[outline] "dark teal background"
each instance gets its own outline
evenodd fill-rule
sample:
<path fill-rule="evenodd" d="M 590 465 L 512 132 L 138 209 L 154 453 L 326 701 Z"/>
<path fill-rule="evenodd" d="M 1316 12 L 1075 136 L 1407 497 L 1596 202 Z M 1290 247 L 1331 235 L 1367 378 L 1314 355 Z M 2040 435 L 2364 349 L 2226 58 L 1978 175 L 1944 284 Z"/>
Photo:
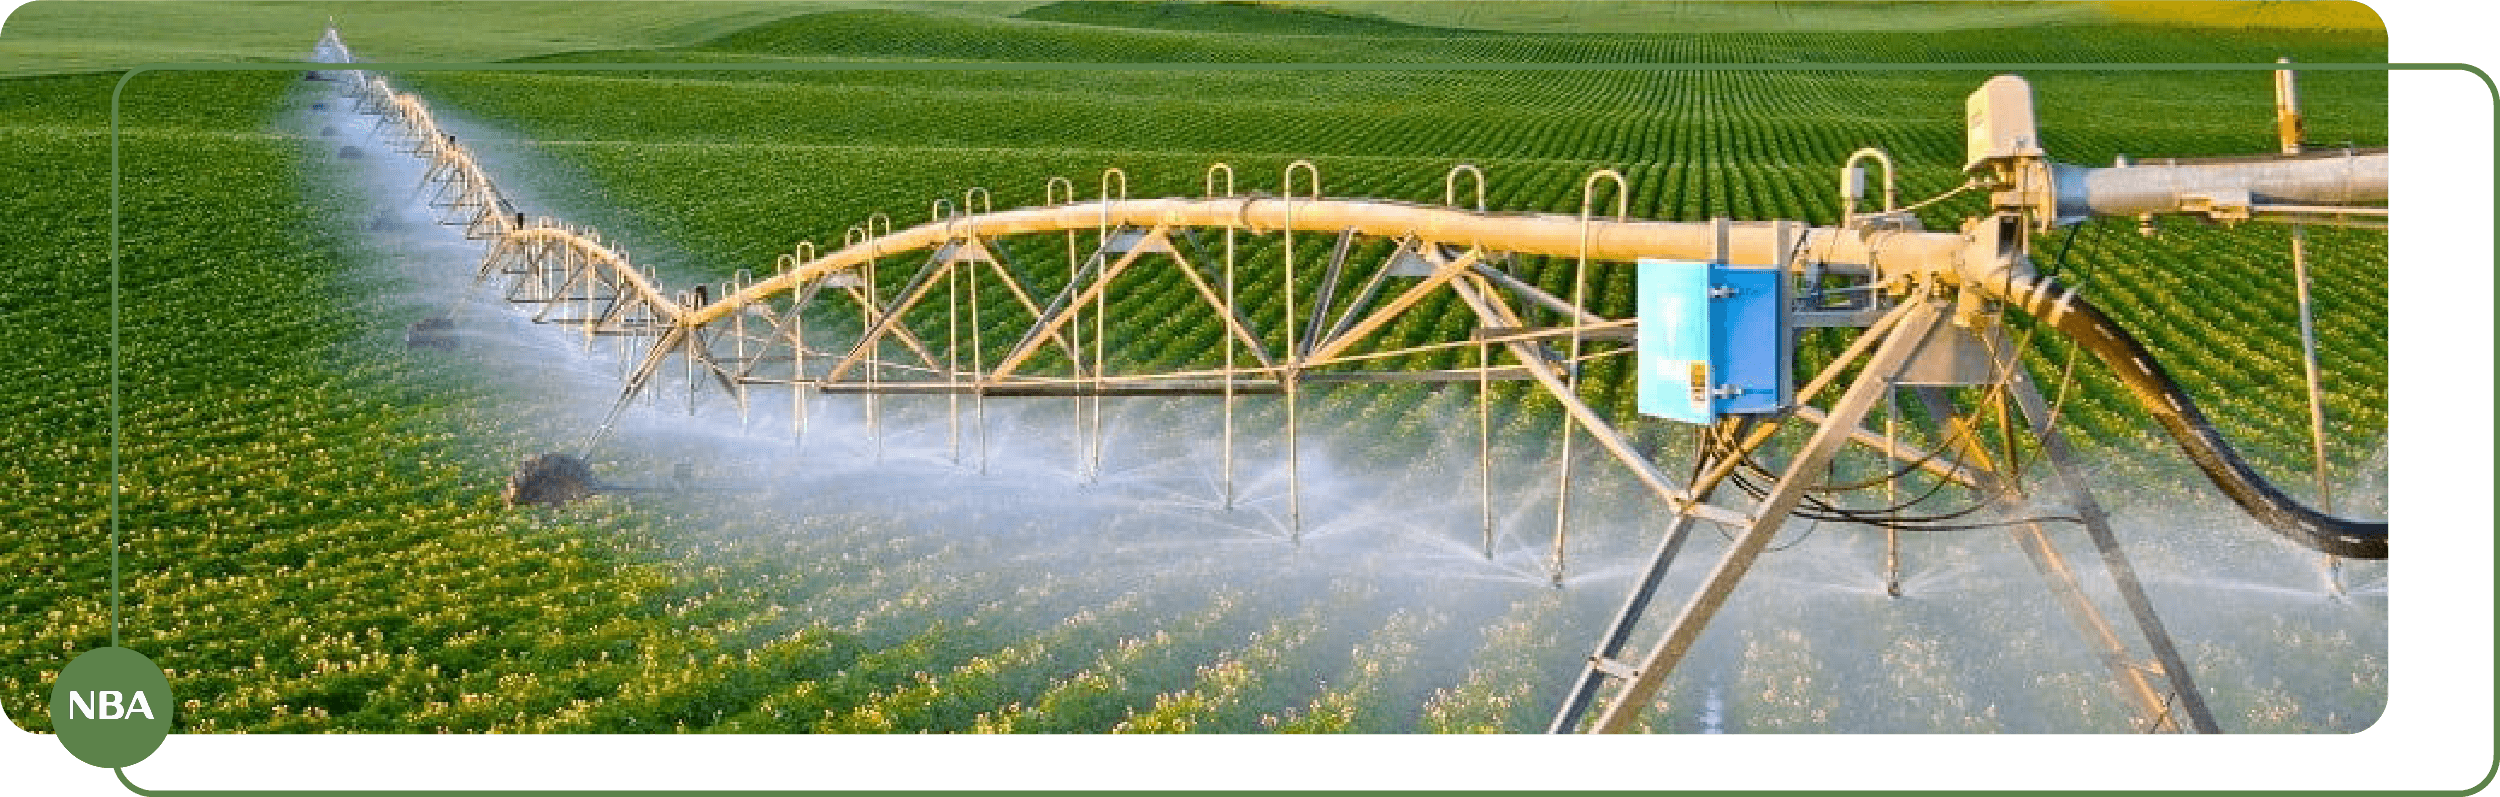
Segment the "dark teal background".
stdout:
<path fill-rule="evenodd" d="M 1751 790 L 1906 790 L 2469 790 L 2493 765 L 2493 151 L 2493 99 L 2471 72 L 2394 72 L 2392 145 L 2405 152 L 2392 177 L 2401 217 L 2389 248 L 2393 298 L 2390 504 L 2408 539 L 2390 635 L 2390 708 L 2378 727 L 2349 737 L 1676 737 L 1070 737 L 242 737 L 172 737 L 129 778 L 157 790 L 463 790 L 467 787 L 548 787 L 552 790 L 756 790 L 760 787 L 955 787 L 955 791 L 1057 786 L 1059 790 L 1171 790 L 1176 787 L 1373 787 L 1377 790 Z M 2380 0 L 2394 62 L 2484 62 L 2500 68 L 2487 39 L 2500 10 L 2473 2 Z M 51 737 L 38 737 L 0 726 L 0 784 L 13 795 L 126 795 L 112 776 L 76 761 Z"/>

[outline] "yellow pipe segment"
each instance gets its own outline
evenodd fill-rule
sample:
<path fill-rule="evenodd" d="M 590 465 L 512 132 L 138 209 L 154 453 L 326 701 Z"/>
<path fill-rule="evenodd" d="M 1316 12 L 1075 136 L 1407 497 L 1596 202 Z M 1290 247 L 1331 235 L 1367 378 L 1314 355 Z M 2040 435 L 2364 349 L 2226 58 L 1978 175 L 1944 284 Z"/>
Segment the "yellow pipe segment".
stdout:
<path fill-rule="evenodd" d="M 1585 227 L 1588 257 L 1598 260 L 1627 261 L 1645 257 L 1710 260 L 1721 256 L 1720 226 L 1709 222 L 1589 221 L 1570 215 L 1477 212 L 1392 201 L 1255 197 L 1251 198 L 1111 200 L 1025 208 L 931 222 L 844 247 L 677 318 L 680 324 L 699 325 L 718 320 L 744 305 L 791 290 L 809 280 L 852 269 L 873 257 L 933 247 L 964 236 L 992 237 L 1099 227 L 1106 224 L 1146 227 L 1242 227 L 1257 233 L 1282 230 L 1334 232 L 1352 229 L 1363 235 L 1389 237 L 1412 234 L 1427 240 L 1523 254 L 1579 256 Z M 1801 256 L 1819 262 L 1950 273 L 1961 263 L 1968 243 L 1963 234 L 1813 228 L 1801 238 Z M 1733 222 L 1726 224 L 1725 257 L 1731 263 L 1771 264 L 1786 242 L 1769 222 Z"/>
<path fill-rule="evenodd" d="M 696 325 L 704 322 L 687 320 L 693 313 L 668 297 L 640 271 L 631 267 L 622 256 L 590 238 L 565 229 L 552 227 L 531 227 L 505 232 L 498 247 L 538 241 L 558 242 L 575 248 L 592 260 L 624 266 L 614 270 L 646 301 L 659 313 L 679 325 Z M 722 303 L 717 302 L 706 308 L 717 307 Z"/>

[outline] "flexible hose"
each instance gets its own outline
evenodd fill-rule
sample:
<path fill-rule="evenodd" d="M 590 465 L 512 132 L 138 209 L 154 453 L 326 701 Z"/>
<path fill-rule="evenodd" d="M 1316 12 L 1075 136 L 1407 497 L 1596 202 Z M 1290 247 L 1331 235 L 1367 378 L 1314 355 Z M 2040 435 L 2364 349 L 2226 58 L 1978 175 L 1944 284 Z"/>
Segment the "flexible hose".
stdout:
<path fill-rule="evenodd" d="M 2315 510 L 2286 495 L 2248 465 L 2141 343 L 2095 306 L 2047 277 L 2017 277 L 1984 283 L 1982 289 L 2044 321 L 2110 366 L 2140 404 L 2150 411 L 2208 478 L 2251 516 L 2270 529 L 2317 551 L 2354 558 L 2383 559 L 2388 555 L 2386 522 L 2338 517 Z"/>

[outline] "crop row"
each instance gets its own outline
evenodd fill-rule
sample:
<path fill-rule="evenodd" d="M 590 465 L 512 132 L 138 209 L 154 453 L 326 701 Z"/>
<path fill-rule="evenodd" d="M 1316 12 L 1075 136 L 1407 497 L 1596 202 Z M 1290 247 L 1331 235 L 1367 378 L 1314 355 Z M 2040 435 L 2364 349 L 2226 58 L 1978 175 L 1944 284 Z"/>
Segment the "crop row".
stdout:
<path fill-rule="evenodd" d="M 293 74 L 150 75 L 134 82 L 124 146 L 123 638 L 173 675 L 185 731 L 1144 730 L 1528 730 L 1540 725 L 1609 593 L 1494 581 L 1424 608 L 1399 601 L 1407 564 L 1265 548 L 1177 558 L 1156 553 L 1254 528 L 1107 496 L 1057 515 L 956 500 L 997 484 L 864 464 L 770 494 L 777 507 L 696 498 L 600 499 L 563 511 L 505 509 L 493 496 L 513 459 L 575 442 L 586 421 L 580 385 L 548 381 L 486 342 L 449 354 L 400 346 L 407 323 L 440 310 L 431 279 L 390 272 L 422 250 L 420 237 L 363 234 L 380 191 L 340 178 L 339 140 L 262 121 L 302 110 Z M 1441 168 L 1467 157 L 1494 171 L 1493 207 L 1576 212 L 1579 179 L 1598 165 L 1624 168 L 1636 216 L 1832 218 L 1830 170 L 1850 148 L 1882 142 L 1904 159 L 1913 197 L 1952 186 L 1965 73 L 1626 72 L 1019 74 L 951 72 L 424 76 L 428 97 L 497 125 L 461 137 L 492 158 L 556 165 L 529 209 L 591 222 L 659 257 L 672 281 L 724 279 L 806 238 L 826 245 L 871 210 L 916 222 L 927 198 L 991 184 L 1005 205 L 1033 203 L 1046 176 L 1128 167 L 1135 196 L 1196 195 L 1205 161 L 1231 160 L 1257 190 L 1293 156 L 1320 155 L 1328 194 L 1439 202 Z M 68 86 L 100 97 L 109 80 L 68 79 L 11 97 L 10 153 L 52 212 L 24 222 L 78 248 L 62 258 L 12 257 L 0 315 L 37 333 L 2 410 L 10 528 L 4 563 L 19 576 L 0 625 L 12 653 L 0 679 L 12 715 L 37 728 L 51 670 L 108 637 L 101 536 L 106 452 L 99 216 L 82 176 L 102 169 L 95 137 L 54 123 L 79 114 L 29 99 Z M 1867 621 L 1837 632 L 1802 599 L 1794 612 L 1765 612 L 1671 687 L 1672 731 L 1716 688 L 1738 729 L 2108 727 L 2092 661 L 2043 669 L 2039 702 L 2022 704 L 1977 654 L 1929 640 L 1979 632 L 2040 653 L 2039 633 L 1989 617 Z M 2281 472 L 2306 454 L 2286 333 L 2288 295 L 2278 234 L 2174 228 L 2147 242 L 2110 228 L 2084 237 L 2066 263 Z M 2223 709 L 2256 728 L 2354 728 L 2384 691 L 2383 658 L 2326 692 L 2346 648 L 2384 648 L 2365 624 L 2312 615 L 2234 634 L 2228 615 L 2197 625 L 2201 665 L 2249 675 Z M 2052 151 L 2073 156 L 2244 150 L 2246 102 L 2183 105 L 2175 95 L 2243 96 L 2218 76 L 2041 76 L 2037 79 Z M 865 11 L 797 20 L 709 44 L 779 54 L 839 43 L 857 53 L 995 57 L 1165 57 L 1206 37 L 1055 22 L 985 22 L 958 28 Z M 1934 49 L 1912 36 L 1589 39 L 1375 33 L 1253 41 L 1214 57 L 1333 54 L 1571 60 L 1772 57 L 1912 58 Z M 2384 427 L 2384 242 L 2371 233 L 2311 233 L 2334 423 Z M 1223 338 L 1160 265 L 1113 298 L 1112 350 L 1122 371 L 1207 365 Z M 1462 388 L 1327 391 L 1313 422 L 1380 431 L 1382 452 L 1470 419 Z M 2258 34 L 2225 34 L 2219 45 L 2129 30 L 2065 29 L 2055 35 L 1986 33 L 1974 52 L 2278 53 Z M 2105 452 L 2140 445 L 2143 426 L 2106 377 L 2082 369 L 2069 420 Z M 1494 416 L 1505 464 L 1536 459 L 1555 422 L 1551 399 L 1506 384 Z M 2375 144 L 2368 82 L 2324 78 L 2310 86 L 2323 132 Z M 1387 333 L 1389 342 L 1463 338 L 1476 320 L 1439 299 Z M 1024 319 L 993 284 L 982 291 L 984 345 L 1012 342 Z M 1243 285 L 1278 286 L 1284 251 L 1269 237 L 1240 252 Z M 1391 478 L 1387 494 L 1447 503 L 1456 466 Z M 1589 367 L 1591 399 L 1624 415 L 1630 386 L 1620 359 Z M 1314 295 L 1334 236 L 1295 236 L 1299 296 Z M 1063 268 L 1056 239 L 1007 245 L 1045 289 Z M 2070 111 L 2103 102 L 2168 103 L 2160 117 L 2114 125 Z M 1569 288 L 1569 259 L 1521 258 L 1513 273 L 1560 294 Z M 1629 270 L 1596 271 L 1600 312 L 1629 313 Z M 1192 413 L 1125 402 L 1114 410 L 1129 428 L 1156 429 Z M 603 454 L 602 473 L 659 472 L 671 451 Z M 1516 564 L 1530 518 L 1506 517 L 1496 569 Z M 1273 347 L 1287 321 L 1274 301 L 1247 303 Z M 1401 359 L 1399 367 L 1465 367 L 1465 351 Z M 170 101 L 177 88 L 234 99 L 210 111 Z M 2039 341 L 2034 373 L 2055 374 L 2064 350 Z M 1274 428 L 1274 403 L 1255 400 L 1245 423 Z M 2368 440 L 2337 440 L 2344 466 L 2367 456 Z M 2203 560 L 2191 546 L 2146 557 L 2158 564 Z M 857 317 L 823 311 L 828 342 Z M 888 264 L 879 286 L 888 294 L 911 269 Z M 1470 662 L 1462 675 L 1429 666 L 1453 656 Z M 1619 475 L 1584 487 L 1627 495 Z M 1003 492 L 1045 508 L 1061 497 Z M 1575 552 L 1621 544 L 1575 538 Z"/>
<path fill-rule="evenodd" d="M 1926 31 L 1820 31 L 1527 35 L 1403 23 L 1288 8 L 1130 9 L 1114 5 L 1054 4 L 1005 18 L 939 11 L 845 10 L 777 20 L 663 56 L 677 58 L 709 55 L 798 57 L 915 58 L 1009 61 L 1142 62 L 1311 61 L 1342 64 L 1355 52 L 1367 63 L 1482 61 L 1498 63 L 1823 62 L 1858 63 L 2167 61 L 2253 61 L 2277 55 L 2286 37 L 2268 32 L 2103 23 Z M 2357 55 L 2383 54 L 2383 36 L 2359 31 L 2314 33 L 2302 43 L 2309 52 Z"/>
<path fill-rule="evenodd" d="M 1971 73 L 1624 72 L 1414 73 L 1403 105 L 1365 101 L 1390 83 L 1365 76 L 1122 74 L 1094 85 L 1050 73 L 723 73 L 426 75 L 418 84 L 436 102 L 492 121 L 475 139 L 490 159 L 556 164 L 579 179 L 543 186 L 537 202 L 664 253 L 671 280 L 722 280 L 738 267 L 760 271 L 796 239 L 830 246 L 842 228 L 878 210 L 914 224 L 930 198 L 985 184 L 1007 205 L 1033 204 L 1046 177 L 1067 174 L 1089 195 L 1098 166 L 1126 167 L 1132 196 L 1197 195 L 1205 162 L 1231 161 L 1256 191 L 1293 156 L 1317 156 L 1328 194 L 1438 202 L 1441 171 L 1455 155 L 1494 170 L 1494 207 L 1576 212 L 1579 181 L 1592 167 L 1619 165 L 1630 180 L 1632 213 L 1649 218 L 1832 218 L 1831 165 L 1857 145 L 1885 144 L 1906 164 L 1905 195 L 1928 196 L 1959 182 L 1959 102 Z M 1434 684 L 1380 651 L 1425 650 L 1440 624 L 1355 595 L 1363 568 L 1317 580 L 1210 567 L 1143 580 L 1151 594 L 1202 581 L 1247 595 L 1245 608 L 1093 594 L 1057 572 L 1114 580 L 1138 561 L 1122 535 L 1167 541 L 1175 516 L 1146 508 L 1019 520 L 884 476 L 838 494 L 867 514 L 846 523 L 950 527 L 916 565 L 878 566 L 880 602 L 860 606 L 804 572 L 831 551 L 807 546 L 768 557 L 740 537 L 781 540 L 772 518 L 658 544 L 647 555 L 670 562 L 742 561 L 702 580 L 766 580 L 765 595 L 835 595 L 812 606 L 839 640 L 764 636 L 819 653 L 701 658 L 611 708 L 612 716 L 677 718 L 695 727 L 834 730 L 1230 730 L 1406 727 L 1415 714 L 1382 706 L 1380 694 L 1426 695 L 1426 727 L 1528 729 L 1541 722 L 1557 675 L 1574 666 L 1587 609 L 1555 606 L 1503 625 L 1461 684 Z M 1660 730 L 1692 730 L 1691 711 L 1716 693 L 1737 728 L 1905 727 L 1951 730 L 2111 726 L 2105 701 L 2082 696 L 2093 663 L 2054 665 L 2036 705 L 2021 702 L 1971 654 L 1933 640 L 1969 629 L 2046 656 L 2037 634 L 2003 618 L 1892 618 L 1834 638 L 1764 628 L 1821 627 L 1824 616 L 1765 611 L 1682 675 Z M 2159 347 L 2187 351 L 2199 335 L 2281 321 L 2236 306 L 2282 307 L 2281 281 L 2260 282 L 2279 239 L 2175 228 L 2151 242 L 2111 234 L 2080 241 L 2065 264 Z M 2261 146 L 2261 94 L 2220 76 L 2040 75 L 2037 82 L 2054 151 L 2087 162 L 2122 152 L 2202 153 Z M 1116 40 L 1147 56 L 1187 35 L 1058 28 L 1058 40 L 1022 22 L 882 28 L 895 18 L 867 11 L 791 21 L 725 42 L 779 56 L 837 43 L 847 52 L 1053 59 Z M 1149 264 L 1107 302 L 1114 371 L 1205 367 L 1219 358 L 1223 330 L 1167 266 Z M 2327 324 L 2337 360 L 2372 358 L 2370 301 L 2384 258 L 2366 233 L 2316 248 L 2322 301 L 2364 307 Z M 1413 437 L 1464 405 L 1406 390 L 1336 391 L 1313 412 L 1322 421 Z M 2140 443 L 2144 424 L 2109 382 L 2087 371 L 2069 401 L 2074 427 L 2107 450 Z M 1267 297 L 1244 302 L 1270 348 L 1284 344 L 1284 244 L 1270 236 L 1239 251 L 1238 280 Z M 1499 392 L 1505 461 L 1542 459 L 1555 419 L 1553 401 L 1514 384 Z M 2313 130 L 2373 142 L 2367 81 L 2318 81 L 2312 104 L 2358 112 L 2322 114 Z M 1693 51 L 1651 42 L 1504 42 L 1513 59 L 1652 57 Z M 1462 338 L 1477 322 L 1453 301 L 1435 300 L 1390 333 L 1384 345 Z M 985 274 L 978 292 L 985 358 L 1015 339 L 1028 319 Z M 1062 237 L 1001 242 L 1044 296 L 1066 280 Z M 1142 462 L 1181 445 L 1162 432 L 1193 412 L 1127 401 L 1115 409 L 1124 428 L 1151 430 L 1134 456 Z M 2200 395 L 2292 378 L 2281 366 L 2197 366 Z M 1296 297 L 1316 296 L 1334 236 L 1295 235 Z M 1587 367 L 1591 400 L 1628 416 L 1627 368 L 1611 359 Z M 1566 258 L 1523 258 L 1506 266 L 1522 279 L 1567 295 L 1575 264 Z M 2267 401 L 2214 400 L 2246 432 L 2284 427 L 2281 394 Z M 1630 271 L 1615 264 L 1593 274 L 1599 312 L 1630 313 Z M 837 349 L 859 317 L 819 307 L 809 326 Z M 2057 51 L 2164 42 L 2084 29 Z M 925 341 L 946 336 L 944 307 L 930 304 L 908 321 Z M 1847 52 L 1922 54 L 1921 42 L 1897 36 Z M 2121 125 L 2071 109 L 2160 106 Z M 1449 483 L 1419 476 L 1391 487 L 1398 495 L 1443 495 Z M 1463 367 L 1467 353 L 1406 357 L 1397 367 Z M 891 297 L 917 263 L 881 267 L 878 293 Z M 1771 54 L 1800 40 L 1736 36 L 1721 41 Z M 985 568 L 1003 560 L 1038 583 L 1010 588 Z M 1979 206 L 1969 198 L 1928 212 L 1939 228 Z M 2183 90 L 2235 99 L 2188 108 L 2163 98 Z M 2060 351 L 2045 341 L 2031 358 L 2035 372 L 2053 373 Z M 1203 273 L 1216 268 L 1204 230 L 1188 248 Z M 1247 422 L 1273 428 L 1274 402 L 1252 402 Z M 845 28 L 841 39 L 793 37 L 811 25 Z M 1619 474 L 1583 486 L 1604 495 L 1626 492 Z M 1870 674 L 1841 663 L 1880 650 Z M 1356 265 L 1385 253 L 1374 241 L 1356 249 Z M 1526 522 L 1502 529 L 1512 557 Z M 1049 374 L 1066 366 L 1046 353 L 1031 368 Z M 2280 362 L 2280 337 L 2254 353 Z M 2194 278 L 2166 270 L 2209 262 Z M 2156 324 L 2148 314 L 2202 312 Z M 1578 539 L 1575 551 L 1620 543 Z"/>

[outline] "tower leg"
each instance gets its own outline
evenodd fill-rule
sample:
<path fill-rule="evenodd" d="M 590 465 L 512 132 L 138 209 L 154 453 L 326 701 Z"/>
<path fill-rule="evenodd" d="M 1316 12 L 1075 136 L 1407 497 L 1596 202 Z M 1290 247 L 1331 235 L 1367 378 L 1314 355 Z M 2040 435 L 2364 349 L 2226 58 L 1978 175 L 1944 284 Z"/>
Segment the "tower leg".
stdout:
<path fill-rule="evenodd" d="M 2065 439 L 2051 423 L 2048 406 L 2027 374 L 2018 370 L 2010 390 L 2048 458 L 2050 479 L 2070 502 L 2102 559 L 2119 595 L 2152 652 L 2162 674 L 2167 677 L 2179 709 L 2187 715 L 2191 729 L 2200 733 L 2221 733 L 2218 723 L 2193 680 L 2192 672 L 2158 616 L 2110 526 L 2107 514 L 2078 476 L 2077 458 Z M 2156 724 L 2171 722 L 2165 714 L 2156 714 Z"/>
<path fill-rule="evenodd" d="M 1812 479 L 1845 443 L 1937 321 L 1940 313 L 1936 302 L 1921 299 L 1887 336 L 1858 376 L 1784 470 L 1779 480 L 1756 508 L 1749 523 L 1659 641 L 1637 666 L 1622 674 L 1629 680 L 1597 719 L 1597 732 L 1614 733 L 1629 730 L 1659 689 L 1788 518 Z"/>
<path fill-rule="evenodd" d="M 2013 539 L 2038 570 L 2053 597 L 2115 677 L 2122 696 L 2135 706 L 2139 719 L 2157 730 L 2176 731 L 2176 724 L 2166 720 L 2164 691 L 2143 668 L 2134 663 L 2132 650 L 2084 590 L 2080 580 L 2057 549 L 2041 522 L 2016 524 L 2010 529 Z M 1925 408 L 1947 439 L 1956 440 L 1957 456 L 1977 470 L 1979 489 L 2011 497 L 2016 487 L 2000 480 L 1988 452 L 1975 437 L 1975 423 L 1957 412 L 1941 387 L 1923 386 L 1914 389 Z"/>
<path fill-rule="evenodd" d="M 1610 662 L 1619 656 L 1683 545 L 1689 538 L 1688 532 L 1694 519 L 1690 513 L 1678 512 L 1670 520 L 1665 533 L 1633 590 L 1608 627 L 1591 659 L 1591 663 Z M 1575 731 L 1610 675 L 1604 667 L 1592 666 L 1585 669 L 1566 696 L 1565 703 L 1549 726 L 1548 733 L 1563 733 Z M 1707 500 L 1710 493 L 1752 446 L 1744 446 L 1728 453 L 1717 462 L 1704 464 L 1708 469 L 1691 487 L 1695 501 Z M 1755 416 L 1745 416 L 1737 424 L 1736 439 L 1742 440 L 1759 419 Z"/>

